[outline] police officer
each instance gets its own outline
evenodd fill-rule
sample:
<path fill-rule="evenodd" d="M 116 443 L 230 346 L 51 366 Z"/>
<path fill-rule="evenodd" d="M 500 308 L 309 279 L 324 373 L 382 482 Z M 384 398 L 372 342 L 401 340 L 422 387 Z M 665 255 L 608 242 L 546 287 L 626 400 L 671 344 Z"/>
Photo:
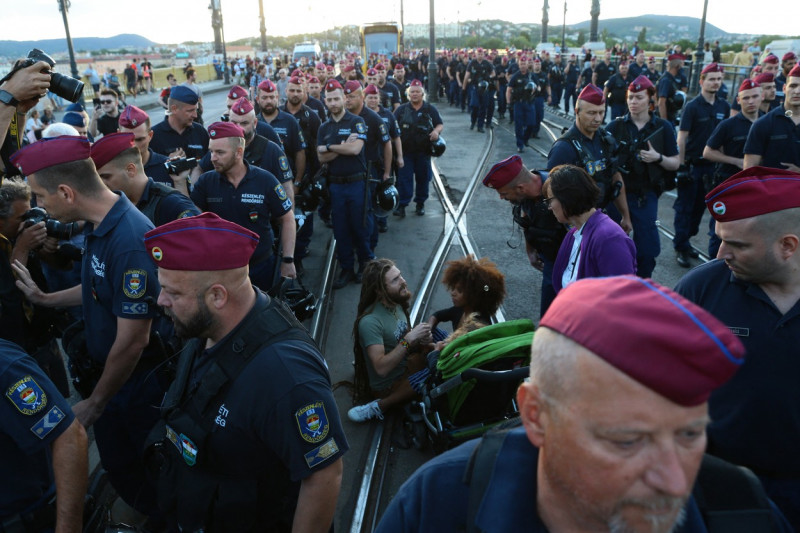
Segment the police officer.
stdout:
<path fill-rule="evenodd" d="M 577 103 L 578 90 L 577 92 L 578 80 L 581 73 L 577 61 L 575 54 L 571 54 L 564 71 L 565 84 L 564 85 L 564 112 L 569 113 L 570 109 L 573 109 Z"/>
<path fill-rule="evenodd" d="M 660 238 L 656 222 L 658 215 L 658 199 L 663 191 L 674 187 L 674 172 L 679 166 L 678 148 L 673 127 L 650 111 L 651 100 L 655 97 L 655 87 L 646 76 L 640 75 L 627 88 L 627 114 L 612 121 L 606 129 L 620 145 L 619 154 L 620 171 L 624 174 L 627 200 L 633 228 L 633 239 L 636 246 L 637 277 L 650 278 L 656 265 L 656 258 L 660 253 Z"/>
<path fill-rule="evenodd" d="M 354 252 L 359 262 L 359 274 L 374 255 L 369 247 L 370 229 L 366 200 L 368 195 L 367 170 L 364 148 L 367 137 L 367 128 L 363 119 L 347 111 L 345 105 L 343 87 L 333 79 L 326 84 L 326 102 L 331 116 L 320 128 L 317 138 L 319 162 L 328 164 L 327 176 L 332 207 L 334 236 L 337 241 L 337 257 L 342 270 L 333 285 L 334 289 L 342 288 L 352 281 L 358 281 L 359 277 L 354 268 Z"/>
<path fill-rule="evenodd" d="M 364 147 L 364 154 L 367 162 L 369 186 L 369 197 L 365 199 L 369 213 L 370 231 L 370 249 L 373 253 L 378 241 L 379 228 L 377 219 L 373 210 L 371 201 L 378 183 L 389 179 L 391 174 L 392 158 L 391 138 L 386 125 L 379 115 L 364 105 L 364 93 L 360 83 L 351 81 L 344 86 L 345 104 L 347 111 L 363 119 L 367 128 L 367 137 Z"/>
<path fill-rule="evenodd" d="M 599 87 L 604 87 L 607 81 L 615 74 L 616 70 L 615 66 L 611 62 L 611 52 L 607 49 L 605 52 L 603 61 L 597 63 L 593 72 L 592 83 L 593 84 Z"/>
<path fill-rule="evenodd" d="M 555 108 L 559 108 L 562 94 L 564 78 L 561 55 L 560 53 L 555 53 L 554 59 L 547 72 L 549 80 L 550 90 L 550 100 L 549 105 Z"/>
<path fill-rule="evenodd" d="M 188 196 L 188 191 L 185 179 L 173 179 L 164 164 L 169 160 L 167 156 L 157 153 L 149 146 L 153 135 L 149 115 L 139 107 L 129 105 L 124 109 L 119 118 L 119 131 L 133 133 L 135 145 L 139 150 L 143 165 L 145 174 L 157 182 L 178 188 Z"/>
<path fill-rule="evenodd" d="M 306 143 L 297 121 L 292 115 L 279 109 L 280 97 L 277 86 L 270 80 L 265 80 L 258 86 L 258 101 L 261 111 L 257 116 L 258 120 L 268 123 L 280 136 L 284 150 L 289 160 L 292 171 L 295 176 L 300 177 L 305 176 L 306 162 L 305 150 Z M 293 198 L 293 187 L 287 187 L 290 191 L 290 198 Z"/>
<path fill-rule="evenodd" d="M 199 160 L 208 150 L 209 135 L 203 126 L 193 121 L 197 118 L 198 94 L 188 87 L 180 85 L 172 88 L 168 101 L 168 109 L 169 113 L 165 120 L 152 127 L 153 135 L 149 146 L 156 152 L 169 157 L 192 157 Z"/>
<path fill-rule="evenodd" d="M 650 56 L 647 61 L 646 68 L 642 70 L 642 74 L 646 76 L 653 84 L 657 86 L 658 82 L 661 77 L 656 68 L 656 61 L 654 56 Z"/>
<path fill-rule="evenodd" d="M 161 225 L 177 219 L 196 215 L 200 212 L 190 199 L 179 191 L 164 184 L 156 182 L 145 174 L 138 148 L 134 144 L 134 134 L 120 132 L 107 135 L 92 145 L 91 156 L 100 177 L 110 190 L 123 192 L 130 201 L 155 225 Z"/>
<path fill-rule="evenodd" d="M 448 88 L 448 102 L 451 107 L 456 107 L 459 105 L 460 95 L 460 84 L 458 80 L 457 73 L 460 62 L 458 54 L 452 54 L 447 66 Z"/>
<path fill-rule="evenodd" d="M 407 90 L 410 86 L 410 81 L 406 77 L 405 67 L 400 62 L 393 69 L 394 77 L 389 81 L 396 86 L 400 97 L 400 104 L 408 102 Z M 381 104 L 382 107 L 393 110 L 399 106 L 392 105 L 391 107 Z"/>
<path fill-rule="evenodd" d="M 162 421 L 152 430 L 150 451 L 159 471 L 160 502 L 170 518 L 171 530 L 216 532 L 223 531 L 327 531 L 332 523 L 342 475 L 342 456 L 348 448 L 331 389 L 331 383 L 326 364 L 316 345 L 288 308 L 251 285 L 246 270 L 259 239 L 255 233 L 209 213 L 164 225 L 146 234 L 147 247 L 158 269 L 163 288 L 158 301 L 176 324 L 176 329 L 189 340 L 178 365 L 177 376 L 164 401 Z"/>
<path fill-rule="evenodd" d="M 677 197 L 673 207 L 675 211 L 674 224 L 675 234 L 672 242 L 676 252 L 676 261 L 682 267 L 686 268 L 690 266 L 689 259 L 697 256 L 688 239 L 697 234 L 703 211 L 706 184 L 710 184 L 714 171 L 714 163 L 703 158 L 703 152 L 707 141 L 718 124 L 730 116 L 730 105 L 723 99 L 716 96 L 723 79 L 723 67 L 713 62 L 704 67 L 700 75 L 701 93 L 686 105 L 682 114 L 677 139 L 682 167 L 678 174 Z M 713 235 L 708 247 L 718 246 L 718 239 Z"/>
<path fill-rule="evenodd" d="M 535 91 L 532 84 L 531 75 L 528 71 L 528 64 L 527 57 L 521 56 L 519 62 L 519 69 L 511 78 L 506 89 L 506 99 L 512 103 L 513 109 L 516 145 L 519 152 L 523 152 L 533 132 L 536 116 L 532 101 Z"/>
<path fill-rule="evenodd" d="M 431 144 L 437 141 L 443 129 L 443 122 L 437 109 L 425 100 L 425 93 L 421 81 L 415 79 L 408 90 L 409 103 L 401 105 L 394 113 L 400 128 L 403 151 L 404 164 L 398 171 L 398 179 L 399 205 L 393 214 L 402 218 L 405 214 L 405 208 L 413 199 L 416 204 L 415 214 L 422 217 L 425 213 L 424 204 L 429 195 L 429 183 L 432 178 L 431 155 Z"/>
<path fill-rule="evenodd" d="M 234 85 L 229 91 L 226 97 L 226 103 L 227 111 L 220 120 L 227 121 L 232 107 L 241 97 L 250 100 L 248 91 L 240 86 Z M 283 151 L 282 140 L 275 130 L 266 121 L 260 120 L 256 122 L 256 133 L 261 136 L 279 145 Z M 203 170 L 208 170 L 212 167 L 208 167 Z M 256 99 L 251 100 L 256 102 Z"/>
<path fill-rule="evenodd" d="M 531 134 L 532 138 L 538 138 L 538 134 L 544 117 L 544 111 L 545 99 L 549 105 L 551 102 L 551 91 L 548 78 L 546 73 L 542 68 L 541 62 L 539 58 L 529 58 L 529 66 L 532 67 L 531 80 L 534 85 L 533 99 L 532 101 L 535 115 L 533 128 Z"/>
<path fill-rule="evenodd" d="M 477 131 L 483 133 L 485 123 L 489 114 L 489 105 L 494 106 L 494 100 L 489 98 L 494 94 L 491 86 L 494 81 L 494 70 L 490 62 L 485 59 L 483 47 L 476 50 L 476 57 L 467 66 L 461 90 L 466 91 L 471 111 L 471 130 L 477 126 Z"/>
<path fill-rule="evenodd" d="M 628 87 L 633 80 L 629 75 L 629 69 L 627 60 L 623 60 L 619 62 L 618 71 L 609 78 L 604 87 L 604 94 L 609 106 L 611 110 L 611 115 L 610 119 L 623 116 L 627 112 L 626 97 Z"/>
<path fill-rule="evenodd" d="M 683 56 L 679 54 L 672 54 L 668 56 L 667 69 L 662 76 L 658 79 L 657 90 L 658 99 L 657 101 L 659 116 L 676 125 L 678 114 L 684 103 L 678 99 L 678 92 L 684 90 L 681 84 L 680 77 L 680 73 L 683 67 Z"/>
<path fill-rule="evenodd" d="M 524 165 L 520 156 L 514 155 L 494 165 L 483 179 L 484 186 L 495 189 L 500 197 L 513 205 L 513 214 L 515 222 L 522 227 L 525 236 L 526 250 L 530 264 L 542 274 L 540 301 L 540 315 L 544 314 L 555 297 L 552 278 L 554 262 L 561 244 L 566 234 L 565 226 L 559 223 L 548 207 L 548 203 L 543 199 L 542 188 L 546 175 L 541 172 L 528 170 Z"/>
<path fill-rule="evenodd" d="M 639 50 L 635 55 L 635 61 L 629 65 L 629 75 L 634 79 L 640 75 L 644 74 L 647 67 L 646 62 L 646 58 L 643 50 Z"/>
<path fill-rule="evenodd" d="M 375 69 L 377 73 L 377 82 L 376 84 L 381 94 L 381 101 L 383 106 L 394 111 L 401 104 L 402 98 L 399 85 L 387 82 L 387 73 L 386 66 L 380 62 L 376 64 Z"/>
<path fill-rule="evenodd" d="M 469 92 L 466 88 L 467 86 L 465 81 L 469 59 L 464 52 L 459 52 L 459 63 L 456 70 L 456 73 L 459 91 L 459 100 L 458 104 L 462 113 L 465 112 L 469 99 Z"/>
<path fill-rule="evenodd" d="M 781 72 L 775 77 L 776 89 L 776 97 L 778 105 L 782 104 L 785 96 L 784 91 L 784 86 L 789 74 L 797 63 L 798 60 L 796 52 L 790 51 L 785 53 L 781 61 Z"/>
<path fill-rule="evenodd" d="M 82 383 L 80 391 L 85 398 L 71 407 L 76 417 L 86 428 L 92 426 L 101 461 L 115 490 L 130 506 L 154 518 L 158 513 L 152 487 L 146 480 L 142 459 L 145 438 L 158 417 L 157 407 L 165 390 L 159 374 L 154 371 L 166 355 L 161 344 L 171 336 L 171 328 L 153 303 L 159 289 L 154 266 L 145 253 L 143 234 L 154 226 L 123 194 L 117 195 L 103 184 L 90 157 L 89 141 L 79 137 L 59 137 L 42 140 L 15 153 L 12 161 L 26 177 L 39 204 L 53 217 L 64 222 L 87 220 L 80 285 L 54 293 L 44 293 L 35 284 L 26 268 L 17 262 L 13 267 L 19 279 L 17 285 L 31 303 L 48 307 L 82 306 L 86 344 L 81 348 L 66 347 Z"/>
<path fill-rule="evenodd" d="M 234 222 L 259 234 L 259 245 L 250 260 L 250 278 L 254 285 L 266 290 L 273 286 L 276 272 L 276 262 L 280 260 L 279 276 L 294 278 L 296 274 L 293 253 L 295 245 L 295 224 L 292 201 L 273 174 L 248 162 L 244 157 L 244 132 L 240 126 L 230 123 L 218 122 L 209 126 L 211 159 L 214 169 L 201 175 L 191 193 L 192 201 L 203 211 L 212 212 L 227 220 Z M 273 249 L 274 239 L 271 221 L 278 220 L 280 225 L 280 240 L 283 256 L 277 259 Z"/>
<path fill-rule="evenodd" d="M 800 152 L 797 148 L 800 137 L 798 126 L 800 122 L 800 66 L 796 65 L 789 74 L 784 88 L 785 96 L 784 103 L 757 120 L 751 128 L 745 147 L 744 169 L 754 166 L 763 166 L 800 172 Z"/>
<path fill-rule="evenodd" d="M 498 84 L 497 103 L 498 118 L 502 120 L 505 116 L 506 111 L 510 102 L 507 98 L 507 89 L 509 77 L 507 77 L 508 67 L 508 58 L 506 55 L 502 56 L 495 57 L 494 66 L 496 76 Z"/>
<path fill-rule="evenodd" d="M 0 389 L 4 392 L 5 400 L 0 403 L 0 449 L 3 459 L 0 472 L 6 481 L 0 489 L 0 530 L 11 533 L 17 531 L 35 533 L 53 531 L 78 533 L 82 531 L 82 514 L 87 485 L 88 460 L 86 431 L 74 415 L 68 403 L 32 358 L 17 345 L 5 340 L 0 340 Z"/>
<path fill-rule="evenodd" d="M 597 208 L 607 208 L 612 202 L 617 211 L 612 218 L 618 219 L 622 229 L 628 232 L 632 229 L 628 208 L 624 183 L 613 157 L 616 148 L 613 138 L 605 133 L 601 128 L 605 110 L 605 100 L 601 89 L 589 83 L 580 93 L 575 110 L 575 124 L 562 137 L 555 141 L 549 152 L 547 165 L 549 169 L 562 164 L 572 164 L 583 168 L 593 177 L 601 191 Z"/>

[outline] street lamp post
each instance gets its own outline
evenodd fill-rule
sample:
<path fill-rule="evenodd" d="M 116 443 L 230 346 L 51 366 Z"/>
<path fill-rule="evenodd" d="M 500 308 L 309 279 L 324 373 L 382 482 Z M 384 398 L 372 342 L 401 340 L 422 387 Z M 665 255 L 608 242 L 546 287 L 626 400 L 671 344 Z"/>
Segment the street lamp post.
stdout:
<path fill-rule="evenodd" d="M 566 0 L 564 2 L 563 17 L 561 37 L 561 52 L 563 58 L 566 51 L 565 36 L 566 18 L 567 8 L 567 4 Z"/>
<path fill-rule="evenodd" d="M 70 0 L 58 0 L 59 10 L 61 11 L 65 29 L 66 39 L 70 61 L 71 72 L 73 77 L 77 79 L 80 79 L 75 58 L 74 50 L 68 23 L 68 10 L 70 6 Z"/>
<path fill-rule="evenodd" d="M 260 26 L 260 30 L 261 52 L 267 52 L 266 28 L 265 23 L 264 11 L 263 4 L 263 0 L 259 0 L 259 6 Z"/>
<path fill-rule="evenodd" d="M 704 0 L 704 5 L 699 34 L 698 43 L 692 70 L 692 76 L 691 91 L 695 93 L 699 93 L 699 78 L 702 66 L 704 55 L 704 32 L 705 28 L 708 2 L 708 0 Z"/>
<path fill-rule="evenodd" d="M 436 101 L 438 97 L 438 67 L 436 61 L 435 27 L 434 4 L 434 0 L 429 0 L 430 15 L 429 28 L 429 53 L 428 76 L 428 93 L 429 101 Z"/>
<path fill-rule="evenodd" d="M 224 35 L 224 30 L 222 13 L 221 8 L 221 0 L 211 0 L 209 7 L 212 11 L 212 25 L 215 35 L 215 42 L 219 44 L 215 52 L 220 53 L 219 47 L 220 48 L 223 56 L 223 71 L 225 84 L 230 84 L 230 69 L 227 61 L 226 46 Z"/>
<path fill-rule="evenodd" d="M 544 0 L 543 5 L 543 12 L 541 32 L 541 38 L 539 42 L 546 43 L 548 38 L 548 28 L 549 18 L 548 14 L 549 8 L 548 0 Z"/>

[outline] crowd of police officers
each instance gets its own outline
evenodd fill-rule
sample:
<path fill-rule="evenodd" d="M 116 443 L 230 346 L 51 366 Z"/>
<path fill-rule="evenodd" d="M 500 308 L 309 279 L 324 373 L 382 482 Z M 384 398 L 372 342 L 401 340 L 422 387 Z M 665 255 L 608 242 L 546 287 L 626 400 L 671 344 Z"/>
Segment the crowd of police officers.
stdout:
<path fill-rule="evenodd" d="M 364 265 L 374 258 L 379 234 L 388 231 L 390 214 L 399 225 L 411 201 L 424 217 L 433 156 L 442 154 L 442 119 L 425 94 L 429 56 L 424 50 L 389 56 L 345 54 L 340 63 L 328 52 L 317 62 L 291 64 L 285 83 L 267 78 L 248 88 L 230 87 L 225 115 L 205 128 L 198 119 L 202 96 L 190 83 L 173 86 L 165 96 L 166 118 L 154 126 L 145 110 L 128 105 L 102 113 L 116 118 L 117 128 L 89 141 L 76 130 L 62 129 L 27 147 L 20 134 L 18 119 L 39 100 L 50 80 L 43 62 L 19 69 L 0 86 L 0 124 L 7 133 L 3 153 L 7 181 L 0 189 L 0 218 L 20 233 L 3 234 L 3 320 L 24 319 L 49 307 L 83 306 L 82 318 L 62 340 L 82 400 L 71 410 L 46 374 L 14 344 L 2 343 L 3 447 L 21 485 L 6 484 L 0 504 L 0 531 L 37 531 L 81 523 L 74 492 L 84 486 L 78 481 L 66 489 L 64 476 L 80 471 L 86 443 L 83 427 L 94 427 L 101 459 L 116 490 L 130 505 L 148 515 L 152 529 L 172 528 L 176 516 L 185 516 L 193 495 L 219 490 L 204 447 L 213 432 L 225 427 L 230 408 L 220 390 L 238 380 L 238 373 L 208 374 L 219 381 L 213 391 L 204 379 L 210 345 L 176 369 L 184 382 L 169 389 L 176 370 L 162 363 L 182 346 L 182 333 L 203 333 L 213 321 L 201 305 L 185 324 L 178 310 L 159 311 L 161 288 L 174 303 L 182 296 L 177 289 L 160 287 L 156 266 L 176 243 L 157 231 L 165 247 L 141 243 L 145 232 L 207 211 L 221 217 L 175 231 L 233 231 L 244 242 L 253 241 L 253 251 L 240 264 L 222 261 L 222 270 L 249 266 L 249 278 L 265 310 L 265 291 L 302 274 L 316 216 L 334 229 L 341 269 L 333 288 L 359 282 Z M 512 121 L 519 153 L 539 134 L 546 105 L 574 114 L 575 124 L 552 145 L 547 168 L 567 163 L 584 168 L 601 187 L 597 207 L 605 209 L 635 239 L 639 276 L 650 277 L 660 250 L 656 222 L 658 197 L 676 188 L 674 245 L 679 266 L 688 267 L 697 254 L 689 239 L 698 233 L 705 193 L 739 170 L 757 165 L 799 172 L 800 70 L 793 52 L 779 58 L 767 54 L 736 90 L 734 110 L 727 102 L 724 69 L 717 63 L 699 65 L 700 94 L 687 101 L 687 70 L 680 52 L 667 55 L 661 69 L 640 50 L 634 57 L 591 57 L 507 50 L 505 54 L 480 49 L 447 51 L 437 58 L 440 97 L 470 116 L 470 129 L 483 133 L 495 119 Z M 290 489 L 277 508 L 276 524 L 286 527 L 316 504 L 329 511 L 339 490 L 324 490 L 306 482 L 335 463 L 348 448 L 331 395 L 320 393 L 320 401 L 298 406 L 266 463 Z M 531 265 L 544 271 L 542 314 L 552 299 L 547 277 L 565 229 L 554 223 L 538 186 L 505 197 L 517 205 L 515 220 L 524 227 Z M 82 265 L 57 276 L 40 275 L 13 250 L 17 244 L 39 263 L 70 265 L 70 258 L 54 261 L 60 247 L 84 246 Z M 177 403 L 169 416 L 189 419 L 188 429 L 161 425 L 159 436 L 148 432 L 160 415 L 156 407 L 167 388 Z M 31 197 L 54 218 L 22 223 L 28 212 L 13 213 L 3 203 Z M 164 509 L 164 490 L 156 491 L 152 472 L 160 469 L 176 484 L 167 487 L 173 507 Z M 237 514 L 237 496 L 220 496 L 231 508 L 215 508 L 207 523 L 224 523 L 224 513 Z M 321 367 L 297 387 L 330 387 L 327 371 Z M 54 219 L 86 226 L 79 231 L 62 233 L 53 230 Z M 247 87 L 259 65 L 248 60 L 242 75 Z M 141 451 L 161 445 L 155 467 Z M 720 242 L 710 227 L 709 255 L 714 256 Z M 175 269 L 193 271 L 199 265 L 177 260 Z M 257 491 L 256 498 L 274 498 L 274 487 Z M 205 471 L 205 476 L 171 473 L 186 468 Z M 190 530 L 203 526 L 203 520 L 192 517 Z M 242 318 L 242 332 L 250 327 L 250 318 Z M 246 352 L 268 353 L 266 345 Z"/>

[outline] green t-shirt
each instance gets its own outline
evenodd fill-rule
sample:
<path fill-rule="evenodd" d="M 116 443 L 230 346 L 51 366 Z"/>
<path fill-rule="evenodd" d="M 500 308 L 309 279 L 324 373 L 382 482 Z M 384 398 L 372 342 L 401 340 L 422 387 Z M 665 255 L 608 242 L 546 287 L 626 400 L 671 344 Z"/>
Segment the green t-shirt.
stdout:
<path fill-rule="evenodd" d="M 377 391 L 389 388 L 405 371 L 406 365 L 405 358 L 391 371 L 384 377 L 379 376 L 375 371 L 372 364 L 367 355 L 367 347 L 373 345 L 380 344 L 384 345 L 384 353 L 388 353 L 396 347 L 400 339 L 405 335 L 409 328 L 401 308 L 395 306 L 396 316 L 382 304 L 378 303 L 370 314 L 363 317 L 359 323 L 359 341 L 367 362 L 366 366 L 369 377 L 370 388 Z"/>

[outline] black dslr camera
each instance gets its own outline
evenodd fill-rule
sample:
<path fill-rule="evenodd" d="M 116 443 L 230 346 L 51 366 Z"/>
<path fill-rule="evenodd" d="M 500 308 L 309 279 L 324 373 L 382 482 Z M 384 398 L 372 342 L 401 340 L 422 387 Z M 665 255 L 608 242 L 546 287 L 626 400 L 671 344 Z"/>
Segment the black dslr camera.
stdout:
<path fill-rule="evenodd" d="M 51 71 L 50 91 L 62 98 L 74 103 L 81 99 L 84 86 L 83 81 Z M 25 60 L 18 63 L 7 76 L 0 80 L 1 83 L 11 78 L 15 72 L 21 69 L 26 68 L 40 61 L 48 63 L 52 69 L 56 63 L 49 55 L 38 49 L 34 48 L 28 54 Z"/>
<path fill-rule="evenodd" d="M 23 216 L 26 228 L 44 221 L 47 235 L 62 240 L 68 240 L 78 232 L 78 223 L 74 222 L 70 223 L 63 223 L 50 217 L 48 213 L 41 207 L 34 207 L 27 211 Z"/>
<path fill-rule="evenodd" d="M 198 162 L 197 162 L 196 158 L 178 158 L 180 159 L 175 159 L 164 162 L 164 165 L 167 170 L 169 174 L 176 175 L 187 170 L 190 170 L 197 166 Z"/>

